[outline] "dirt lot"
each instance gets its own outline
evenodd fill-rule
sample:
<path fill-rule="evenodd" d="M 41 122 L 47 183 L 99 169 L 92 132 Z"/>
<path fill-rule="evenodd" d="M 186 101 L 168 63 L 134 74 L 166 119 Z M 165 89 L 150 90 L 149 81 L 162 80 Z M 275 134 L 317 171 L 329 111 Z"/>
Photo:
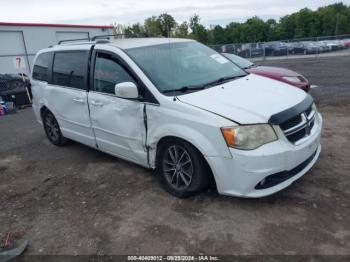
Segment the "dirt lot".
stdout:
<path fill-rule="evenodd" d="M 31 109 L 22 110 L 18 114 L 0 117 L 0 223 L 0 234 L 9 231 L 22 232 L 31 239 L 27 254 L 199 254 L 329 254 L 350 255 L 350 81 L 350 57 L 307 60 L 307 59 L 264 62 L 264 64 L 283 66 L 304 73 L 317 87 L 312 92 L 324 117 L 324 127 L 322 139 L 323 151 L 315 167 L 306 175 L 284 191 L 262 199 L 243 199 L 221 196 L 211 190 L 186 200 L 177 199 L 164 192 L 159 186 L 153 172 L 76 143 L 71 143 L 67 146 L 58 148 L 48 142 L 41 127 L 35 122 Z"/>

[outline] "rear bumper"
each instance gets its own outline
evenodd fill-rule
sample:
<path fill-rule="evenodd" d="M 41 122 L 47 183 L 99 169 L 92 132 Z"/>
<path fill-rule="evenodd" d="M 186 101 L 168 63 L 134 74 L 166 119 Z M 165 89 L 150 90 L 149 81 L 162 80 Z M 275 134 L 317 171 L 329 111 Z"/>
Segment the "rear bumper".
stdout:
<path fill-rule="evenodd" d="M 255 150 L 246 151 L 230 149 L 233 158 L 205 157 L 212 169 L 216 182 L 219 193 L 226 195 L 255 198 L 267 196 L 277 192 L 287 187 L 310 170 L 317 160 L 321 151 L 320 139 L 322 124 L 322 120 L 321 115 L 318 115 L 318 121 L 315 132 L 311 135 L 307 141 L 297 146 L 291 144 L 288 140 L 281 138 L 277 141 L 262 146 Z M 273 183 L 259 188 L 258 184 L 272 176 L 277 177 L 279 181 Z"/>

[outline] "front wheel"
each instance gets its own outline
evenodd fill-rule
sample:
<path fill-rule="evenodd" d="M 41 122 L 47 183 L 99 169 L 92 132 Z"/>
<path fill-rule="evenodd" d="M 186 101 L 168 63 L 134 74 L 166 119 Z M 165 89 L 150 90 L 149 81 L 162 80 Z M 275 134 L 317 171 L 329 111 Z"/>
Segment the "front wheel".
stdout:
<path fill-rule="evenodd" d="M 67 140 L 62 134 L 58 123 L 56 119 L 53 114 L 49 111 L 48 110 L 44 112 L 43 117 L 43 124 L 45 132 L 47 136 L 51 143 L 57 146 L 61 146 L 65 144 L 66 144 Z"/>
<path fill-rule="evenodd" d="M 158 150 L 157 157 L 157 168 L 159 181 L 166 191 L 175 196 L 181 198 L 187 197 L 209 186 L 209 167 L 200 152 L 190 144 L 184 141 L 176 139 L 171 139 L 161 144 Z"/>

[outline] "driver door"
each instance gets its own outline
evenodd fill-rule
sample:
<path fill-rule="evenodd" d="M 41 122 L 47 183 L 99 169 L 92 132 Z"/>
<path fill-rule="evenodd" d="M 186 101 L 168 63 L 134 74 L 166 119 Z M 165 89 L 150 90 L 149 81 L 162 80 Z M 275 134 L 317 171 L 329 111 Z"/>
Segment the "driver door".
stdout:
<path fill-rule="evenodd" d="M 136 100 L 120 98 L 115 95 L 115 85 L 124 82 L 134 82 L 137 86 L 137 81 L 119 59 L 118 57 L 109 52 L 95 50 L 94 53 L 91 87 L 88 95 L 88 100 L 92 125 L 96 140 L 99 149 L 110 154 L 147 166 L 147 154 L 144 146 L 145 128 L 143 120 L 143 104 Z"/>

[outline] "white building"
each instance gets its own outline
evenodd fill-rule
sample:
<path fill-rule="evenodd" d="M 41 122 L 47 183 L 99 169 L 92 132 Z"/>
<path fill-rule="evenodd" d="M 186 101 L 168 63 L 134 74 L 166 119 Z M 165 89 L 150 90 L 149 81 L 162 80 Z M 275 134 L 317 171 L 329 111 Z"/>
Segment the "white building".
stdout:
<path fill-rule="evenodd" d="M 10 23 L 0 22 L 0 74 L 9 73 L 24 73 L 28 75 L 32 67 L 33 59 L 37 51 L 41 49 L 59 43 L 57 41 L 73 39 L 87 39 L 97 35 L 107 35 L 113 33 L 112 26 L 79 25 L 61 24 L 44 24 L 22 23 Z"/>

